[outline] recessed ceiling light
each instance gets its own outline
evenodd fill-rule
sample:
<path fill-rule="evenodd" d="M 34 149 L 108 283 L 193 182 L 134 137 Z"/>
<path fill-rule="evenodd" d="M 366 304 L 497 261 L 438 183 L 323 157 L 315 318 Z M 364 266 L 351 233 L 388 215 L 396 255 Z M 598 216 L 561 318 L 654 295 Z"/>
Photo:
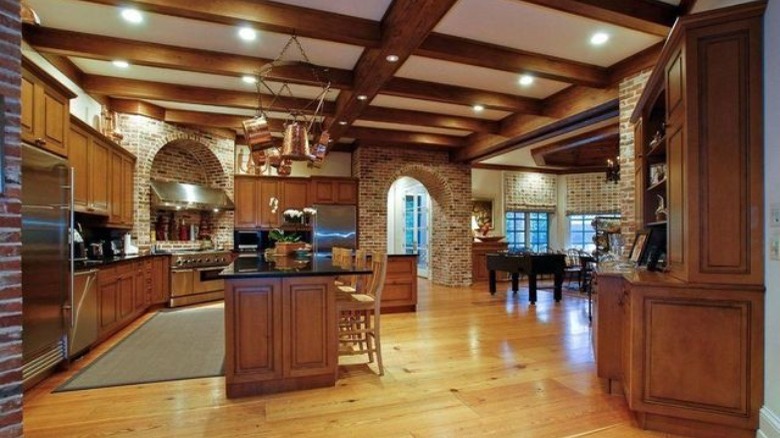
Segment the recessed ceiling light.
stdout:
<path fill-rule="evenodd" d="M 534 81 L 534 77 L 530 75 L 526 74 L 522 75 L 521 75 L 518 81 L 520 85 L 524 86 L 528 86 L 532 84 Z"/>
<path fill-rule="evenodd" d="M 257 78 L 255 76 L 249 75 L 245 75 L 243 76 L 242 77 L 242 81 L 249 84 L 254 84 L 257 82 Z"/>
<path fill-rule="evenodd" d="M 393 63 L 397 62 L 399 60 L 399 56 L 392 54 L 390 56 L 389 54 L 386 58 L 387 61 Z"/>
<path fill-rule="evenodd" d="M 115 60 L 111 62 L 115 67 L 122 68 L 127 68 L 129 67 L 129 63 L 127 61 L 121 60 Z"/>
<path fill-rule="evenodd" d="M 364 101 L 368 99 L 368 96 L 363 94 L 361 94 L 357 96 L 357 99 L 361 101 Z"/>
<path fill-rule="evenodd" d="M 257 35 L 256 31 L 253 29 L 249 27 L 241 27 L 238 31 L 238 35 L 242 40 L 249 41 L 253 41 L 256 39 Z"/>
<path fill-rule="evenodd" d="M 590 40 L 590 43 L 594 45 L 602 45 L 608 41 L 610 37 L 608 33 L 602 32 L 598 32 L 594 34 L 593 34 Z"/>
<path fill-rule="evenodd" d="M 473 110 L 476 112 L 480 112 L 484 110 L 485 109 L 483 105 L 480 105 L 478 104 L 473 106 Z"/>
<path fill-rule="evenodd" d="M 128 22 L 134 24 L 138 24 L 143 22 L 143 15 L 139 10 L 130 8 L 122 9 L 121 14 L 122 18 Z"/>
<path fill-rule="evenodd" d="M 338 124 L 343 126 L 348 124 L 347 123 L 347 122 L 342 120 L 342 121 L 337 122 L 340 123 Z"/>

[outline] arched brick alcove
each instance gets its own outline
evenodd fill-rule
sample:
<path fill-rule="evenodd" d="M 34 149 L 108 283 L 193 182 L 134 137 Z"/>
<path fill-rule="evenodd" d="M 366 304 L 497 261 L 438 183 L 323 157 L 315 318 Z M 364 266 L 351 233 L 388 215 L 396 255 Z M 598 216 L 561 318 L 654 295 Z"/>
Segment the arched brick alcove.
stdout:
<path fill-rule="evenodd" d="M 118 126 L 124 137 L 121 145 L 137 156 L 135 178 L 135 226 L 133 233 L 139 245 L 150 245 L 152 213 L 150 209 L 150 182 L 155 159 L 163 148 L 167 150 L 160 157 L 172 158 L 177 155 L 181 162 L 174 172 L 183 177 L 191 172 L 187 180 L 181 182 L 200 182 L 192 179 L 206 179 L 209 186 L 223 188 L 233 198 L 234 148 L 234 139 L 224 138 L 199 131 L 170 124 L 143 116 L 120 114 Z M 217 213 L 214 223 L 214 231 L 219 241 L 228 247 L 232 247 L 232 238 L 233 211 Z M 171 180 L 175 178 L 162 178 Z"/>
<path fill-rule="evenodd" d="M 359 178 L 359 205 L 360 246 L 366 249 L 387 251 L 387 197 L 393 182 L 406 175 L 419 181 L 426 187 L 432 200 L 432 218 L 430 273 L 434 283 L 449 286 L 460 286 L 471 284 L 471 248 L 470 219 L 471 181 L 470 168 L 466 165 L 450 163 L 448 154 L 434 151 L 406 150 L 369 147 L 362 146 L 356 151 L 353 158 L 353 174 Z"/>

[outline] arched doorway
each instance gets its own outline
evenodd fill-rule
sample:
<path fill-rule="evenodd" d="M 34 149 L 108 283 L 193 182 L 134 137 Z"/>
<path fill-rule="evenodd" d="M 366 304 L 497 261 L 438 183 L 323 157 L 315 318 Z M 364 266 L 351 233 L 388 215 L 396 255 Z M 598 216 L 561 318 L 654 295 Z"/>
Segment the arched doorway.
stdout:
<path fill-rule="evenodd" d="M 387 203 L 388 218 L 387 222 L 388 252 L 398 254 L 418 254 L 417 262 L 418 276 L 425 278 L 430 278 L 431 223 L 431 201 L 427 190 L 421 182 L 413 178 L 404 176 L 394 181 L 388 192 Z"/>

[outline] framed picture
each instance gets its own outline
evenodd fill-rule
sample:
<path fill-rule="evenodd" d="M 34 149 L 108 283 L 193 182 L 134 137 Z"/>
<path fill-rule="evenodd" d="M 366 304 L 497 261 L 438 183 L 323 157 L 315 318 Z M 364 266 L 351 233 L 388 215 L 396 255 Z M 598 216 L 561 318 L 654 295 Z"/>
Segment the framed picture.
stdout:
<path fill-rule="evenodd" d="M 494 229 L 493 212 L 493 199 L 474 199 L 472 202 L 472 227 L 481 230 L 490 230 Z"/>
<path fill-rule="evenodd" d="M 664 163 L 652 164 L 649 169 L 650 173 L 650 185 L 653 185 L 665 180 L 667 172 L 666 164 Z"/>
<path fill-rule="evenodd" d="M 635 236 L 633 245 L 630 254 L 629 259 L 637 264 L 637 266 L 642 265 L 645 260 L 645 254 L 649 237 L 649 231 L 638 231 Z"/>

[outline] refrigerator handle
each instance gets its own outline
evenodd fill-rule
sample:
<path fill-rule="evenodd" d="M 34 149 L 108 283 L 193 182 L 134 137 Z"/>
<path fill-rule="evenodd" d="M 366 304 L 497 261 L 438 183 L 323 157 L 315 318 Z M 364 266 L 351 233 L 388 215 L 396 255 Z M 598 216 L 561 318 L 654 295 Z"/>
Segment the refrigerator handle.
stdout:
<path fill-rule="evenodd" d="M 70 314 L 70 326 L 72 329 L 75 325 L 74 293 L 75 281 L 75 270 L 74 261 L 75 253 L 74 228 L 75 224 L 74 199 L 75 167 L 68 167 L 69 183 L 67 187 L 69 191 L 68 210 L 69 208 L 69 226 L 68 230 L 69 242 L 69 272 L 70 276 L 69 281 L 69 298 L 66 307 Z"/>

